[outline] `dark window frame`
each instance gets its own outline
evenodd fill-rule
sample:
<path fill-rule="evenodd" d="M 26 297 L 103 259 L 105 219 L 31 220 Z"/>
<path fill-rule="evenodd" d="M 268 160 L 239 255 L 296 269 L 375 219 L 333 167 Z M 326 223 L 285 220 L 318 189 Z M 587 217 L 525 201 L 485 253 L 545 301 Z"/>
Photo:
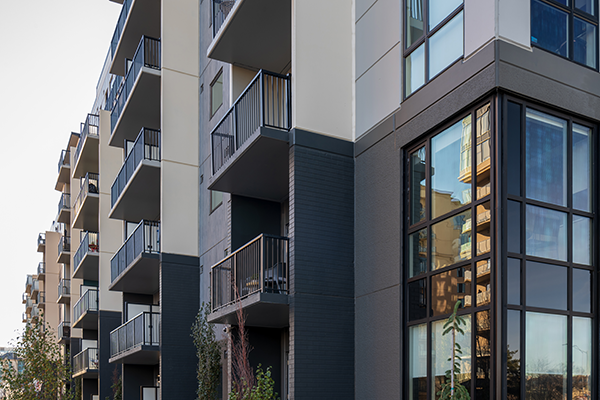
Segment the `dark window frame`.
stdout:
<path fill-rule="evenodd" d="M 210 84 L 210 118 L 212 119 L 218 112 L 221 108 L 223 106 L 224 102 L 223 90 L 224 86 L 223 82 L 221 82 L 222 87 L 221 88 L 221 103 L 217 108 L 213 110 L 213 94 L 214 86 L 217 82 L 219 79 L 223 77 L 223 68 L 221 67 L 213 79 Z"/>

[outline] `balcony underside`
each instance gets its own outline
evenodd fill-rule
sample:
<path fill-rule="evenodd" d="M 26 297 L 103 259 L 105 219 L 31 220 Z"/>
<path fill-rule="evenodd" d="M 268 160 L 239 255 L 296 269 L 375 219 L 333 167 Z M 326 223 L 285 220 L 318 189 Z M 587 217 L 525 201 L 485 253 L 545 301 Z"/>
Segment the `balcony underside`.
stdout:
<path fill-rule="evenodd" d="M 289 326 L 289 317 L 288 296 L 285 294 L 257 292 L 246 297 L 241 300 L 242 306 L 246 319 L 245 326 L 280 328 Z M 208 315 L 208 322 L 225 324 L 238 325 L 237 314 L 238 307 L 235 303 L 220 308 Z"/>
<path fill-rule="evenodd" d="M 99 138 L 97 137 L 88 135 L 84 140 L 83 146 L 75 165 L 73 172 L 73 178 L 79 178 L 85 176 L 86 173 L 99 173 L 99 160 L 98 156 Z"/>
<path fill-rule="evenodd" d="M 142 160 L 138 166 L 109 213 L 109 218 L 129 221 L 154 220 L 158 219 L 160 215 L 160 161 L 150 160 Z"/>
<path fill-rule="evenodd" d="M 62 337 L 58 339 L 58 344 L 69 344 L 70 342 L 70 337 Z"/>
<path fill-rule="evenodd" d="M 87 280 L 98 281 L 99 279 L 99 274 L 98 270 L 99 266 L 99 252 L 87 252 L 84 256 L 79 264 L 74 271 L 73 278 L 83 279 Z"/>
<path fill-rule="evenodd" d="M 94 330 L 98 329 L 98 311 L 87 311 L 82 314 L 73 324 L 73 328 L 78 328 Z"/>
<path fill-rule="evenodd" d="M 70 302 L 70 295 L 66 294 L 68 295 L 60 295 L 57 300 L 57 303 L 62 304 L 69 304 Z"/>
<path fill-rule="evenodd" d="M 143 345 L 138 345 L 119 354 L 109 359 L 109 363 L 125 364 L 148 365 L 155 365 L 159 363 L 159 358 L 160 354 L 159 350 L 159 346 Z"/>
<path fill-rule="evenodd" d="M 68 184 L 70 182 L 71 170 L 70 166 L 66 165 L 62 165 L 59 171 L 56 184 L 55 186 L 55 190 L 60 191 L 62 190 L 64 184 Z"/>
<path fill-rule="evenodd" d="M 66 223 L 67 225 L 70 221 L 70 209 L 68 208 L 62 208 L 61 210 L 60 208 L 57 218 L 57 222 L 62 223 Z"/>
<path fill-rule="evenodd" d="M 257 130 L 209 180 L 209 189 L 233 194 L 279 202 L 288 197 L 289 187 L 289 132 L 262 127 Z"/>
<path fill-rule="evenodd" d="M 68 251 L 63 251 L 61 252 L 60 252 L 57 259 L 57 263 L 59 264 L 63 263 L 67 263 L 67 265 L 70 261 L 70 252 Z"/>
<path fill-rule="evenodd" d="M 37 252 L 44 252 L 45 250 L 45 242 L 41 243 L 38 243 L 37 250 Z"/>
<path fill-rule="evenodd" d="M 142 67 L 127 100 L 123 110 L 114 128 L 109 141 L 109 146 L 119 147 L 124 148 L 124 140 L 135 141 L 139 132 L 142 127 L 146 126 L 152 129 L 156 129 L 160 128 L 160 93 L 161 71 L 146 67 Z"/>
<path fill-rule="evenodd" d="M 98 370 L 96 369 L 86 369 L 84 370 L 76 372 L 78 373 L 73 373 L 72 377 L 74 378 L 79 377 L 85 379 L 97 379 L 98 377 Z"/>
<path fill-rule="evenodd" d="M 289 69 L 291 61 L 291 20 L 291 0 L 238 0 L 221 27 L 208 49 L 207 57 L 229 63 L 257 69 L 264 69 L 284 74 Z"/>
<path fill-rule="evenodd" d="M 38 304 L 38 308 L 43 310 L 44 308 L 45 310 L 45 302 L 41 302 L 39 303 Z"/>
<path fill-rule="evenodd" d="M 97 232 L 98 231 L 99 193 L 88 193 L 83 201 L 83 203 L 73 221 L 73 226 L 74 228 Z"/>
<path fill-rule="evenodd" d="M 153 294 L 159 292 L 159 255 L 155 254 L 141 253 L 115 280 L 109 287 L 109 290 L 129 293 L 146 294 Z"/>
<path fill-rule="evenodd" d="M 144 35 L 155 38 L 161 38 L 161 0 L 134 0 L 132 4 L 120 39 L 112 61 L 110 73 L 114 74 L 124 76 L 125 72 L 125 58 L 132 59 L 139 43 L 141 37 Z M 117 0 L 118 3 L 122 3 L 122 0 Z"/>

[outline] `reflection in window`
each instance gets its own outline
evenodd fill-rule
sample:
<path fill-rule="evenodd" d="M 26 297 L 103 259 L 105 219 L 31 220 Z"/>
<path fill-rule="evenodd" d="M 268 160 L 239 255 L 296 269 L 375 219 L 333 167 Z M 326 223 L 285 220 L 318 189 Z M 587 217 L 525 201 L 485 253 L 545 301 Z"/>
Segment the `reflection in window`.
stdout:
<path fill-rule="evenodd" d="M 481 306 L 486 305 L 491 303 L 491 263 L 490 259 L 486 259 L 477 262 L 476 286 L 477 294 L 477 307 Z"/>
<path fill-rule="evenodd" d="M 471 307 L 472 303 L 471 291 L 472 283 L 472 276 L 470 267 L 466 267 L 444 272 L 433 276 L 431 283 L 432 287 L 431 292 L 431 305 L 433 316 L 443 315 L 452 313 L 453 308 L 457 301 L 461 301 L 462 307 L 467 308 Z"/>
<path fill-rule="evenodd" d="M 488 104 L 476 111 L 476 149 L 477 199 L 480 199 L 490 194 L 490 179 L 491 157 L 491 121 L 490 104 Z"/>
<path fill-rule="evenodd" d="M 410 155 L 411 165 L 411 175 L 410 179 L 411 185 L 410 189 L 411 197 L 410 203 L 411 207 L 411 223 L 413 224 L 422 221 L 426 218 L 425 209 L 426 211 L 426 156 L 425 147 L 422 147 Z"/>
<path fill-rule="evenodd" d="M 572 141 L 572 148 L 573 172 L 572 176 L 573 194 L 573 207 L 578 210 L 591 211 L 591 173 L 592 169 L 591 164 L 591 129 L 577 124 L 573 124 Z"/>
<path fill-rule="evenodd" d="M 532 43 L 538 45 L 544 49 L 565 57 L 569 54 L 567 35 L 568 14 L 567 13 L 538 0 L 533 0 L 531 6 L 531 39 Z"/>
<path fill-rule="evenodd" d="M 409 310 L 409 320 L 412 321 L 422 319 L 427 316 L 427 292 L 426 279 L 415 281 L 408 284 Z"/>
<path fill-rule="evenodd" d="M 211 89 L 211 117 L 213 116 L 223 103 L 223 73 L 221 69 L 217 76 L 210 85 Z"/>
<path fill-rule="evenodd" d="M 526 372 L 526 399 L 564 400 L 567 394 L 567 316 L 526 312 L 526 344 L 525 348 Z"/>
<path fill-rule="evenodd" d="M 521 397 L 521 353 L 520 349 L 521 319 L 521 312 L 516 310 L 507 310 L 507 395 L 507 400 L 519 400 Z"/>
<path fill-rule="evenodd" d="M 528 255 L 553 259 L 563 261 L 567 261 L 567 214 L 562 212 L 535 206 L 527 204 L 526 209 L 526 254 Z"/>
<path fill-rule="evenodd" d="M 527 109 L 526 118 L 526 194 L 528 198 L 563 206 L 567 206 L 567 148 L 566 144 L 567 138 L 567 121 L 531 109 Z"/>
<path fill-rule="evenodd" d="M 464 212 L 442 221 L 432 226 L 432 240 L 431 244 L 432 270 L 436 270 L 463 260 L 471 259 L 471 232 L 472 228 L 471 217 L 471 211 L 468 210 Z"/>
<path fill-rule="evenodd" d="M 409 399 L 425 399 L 427 392 L 427 324 L 421 324 L 415 326 L 409 327 Z"/>
<path fill-rule="evenodd" d="M 549 308 L 567 310 L 567 267 L 528 261 L 526 264 L 526 306 Z"/>
<path fill-rule="evenodd" d="M 425 32 L 424 27 L 423 16 L 424 18 L 423 1 L 412 1 L 408 0 L 410 1 L 406 1 L 406 48 L 408 48 L 418 40 L 422 37 Z"/>
<path fill-rule="evenodd" d="M 591 271 L 574 268 L 573 271 L 573 311 L 582 312 L 591 312 L 591 302 L 592 284 Z"/>
<path fill-rule="evenodd" d="M 596 68 L 596 27 L 593 25 L 579 18 L 574 18 L 574 29 L 573 60 L 580 63 L 588 66 L 592 68 Z"/>
<path fill-rule="evenodd" d="M 432 140 L 431 191 L 432 213 L 432 218 L 437 217 L 471 202 L 471 114 L 441 133 L 435 136 Z"/>
<path fill-rule="evenodd" d="M 463 55 L 463 11 L 458 14 L 431 37 L 429 43 L 429 75 L 430 79 L 434 77 L 451 64 Z"/>
<path fill-rule="evenodd" d="M 476 313 L 476 337 L 475 341 L 476 371 L 476 394 L 475 398 L 478 400 L 486 400 L 490 399 L 490 382 L 491 360 L 491 319 L 490 310 L 486 310 L 481 312 Z"/>
<path fill-rule="evenodd" d="M 462 4 L 462 0 L 429 0 L 428 4 L 429 14 L 429 31 L 435 27 L 452 13 L 456 8 Z"/>
<path fill-rule="evenodd" d="M 595 1 L 593 0 L 574 0 L 575 2 L 575 7 L 580 10 L 592 15 L 595 15 L 595 10 L 594 5 Z"/>
<path fill-rule="evenodd" d="M 586 265 L 591 265 L 592 248 L 591 241 L 591 219 L 577 215 L 573 215 L 573 262 Z"/>
<path fill-rule="evenodd" d="M 423 44 L 406 57 L 405 72 L 406 76 L 405 95 L 407 96 L 425 84 L 425 44 Z"/>
<path fill-rule="evenodd" d="M 513 258 L 508 258 L 507 265 L 507 300 L 508 304 L 521 305 L 521 260 Z"/>
<path fill-rule="evenodd" d="M 589 318 L 573 317 L 573 326 L 572 333 L 573 337 L 572 356 L 572 391 L 573 399 L 591 399 L 591 375 L 592 353 L 592 320 Z"/>
<path fill-rule="evenodd" d="M 425 273 L 427 269 L 427 230 L 426 228 L 410 235 L 409 236 L 409 278 Z"/>
<path fill-rule="evenodd" d="M 441 390 L 441 386 L 446 382 L 446 371 L 452 368 L 448 359 L 452 346 L 450 334 L 443 336 L 445 320 L 432 322 L 432 341 L 431 345 L 432 349 L 431 361 L 432 369 L 432 399 L 436 399 L 435 394 Z M 458 361 L 460 372 L 458 375 L 458 383 L 469 386 L 471 385 L 467 383 L 471 381 L 471 319 L 470 315 L 463 316 L 466 323 L 462 328 L 465 335 L 456 335 L 456 342 L 461 346 L 462 354 L 461 356 L 462 360 Z"/>
<path fill-rule="evenodd" d="M 521 203 L 512 200 L 508 200 L 507 205 L 507 248 L 509 252 L 517 253 L 521 253 Z"/>
<path fill-rule="evenodd" d="M 476 209 L 477 214 L 476 218 L 477 228 L 477 255 L 485 254 L 490 252 L 491 248 L 491 233 L 490 229 L 491 223 L 491 216 L 490 201 L 484 203 L 477 206 Z"/>

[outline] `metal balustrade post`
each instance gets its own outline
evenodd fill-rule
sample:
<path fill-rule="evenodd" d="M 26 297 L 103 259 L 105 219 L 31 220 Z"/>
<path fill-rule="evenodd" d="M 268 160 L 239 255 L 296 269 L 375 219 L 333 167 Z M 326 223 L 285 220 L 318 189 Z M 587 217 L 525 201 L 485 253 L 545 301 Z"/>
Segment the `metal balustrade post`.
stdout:
<path fill-rule="evenodd" d="M 264 103 L 265 99 L 264 94 L 264 74 L 263 70 L 259 70 L 259 93 L 260 115 L 260 123 L 259 127 L 260 127 L 264 126 L 265 114 Z"/>
<path fill-rule="evenodd" d="M 259 258 L 260 262 L 259 261 L 260 269 L 260 283 L 259 287 L 261 292 L 264 292 L 264 277 L 265 263 L 265 259 L 264 255 L 265 253 L 266 239 L 263 233 L 260 240 L 261 242 Z"/>

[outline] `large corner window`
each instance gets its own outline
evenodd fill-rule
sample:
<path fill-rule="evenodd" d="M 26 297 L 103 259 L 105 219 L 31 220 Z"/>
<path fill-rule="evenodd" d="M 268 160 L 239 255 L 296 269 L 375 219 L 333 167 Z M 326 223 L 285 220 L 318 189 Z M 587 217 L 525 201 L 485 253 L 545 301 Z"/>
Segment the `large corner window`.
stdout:
<path fill-rule="evenodd" d="M 507 250 L 505 262 L 506 318 L 506 357 L 503 361 L 507 379 L 507 399 L 577 400 L 592 398 L 592 359 L 596 350 L 592 347 L 594 310 L 592 304 L 595 267 L 593 254 L 594 230 L 592 168 L 594 164 L 592 146 L 593 129 L 582 122 L 511 99 L 506 102 L 507 140 L 508 149 L 504 152 L 507 165 L 516 165 L 508 168 L 505 178 L 507 185 Z"/>
<path fill-rule="evenodd" d="M 494 283 L 493 274 L 493 199 L 491 195 L 492 180 L 493 102 L 488 102 L 477 107 L 407 152 L 409 228 L 407 234 L 407 251 L 404 271 L 407 283 L 405 300 L 407 321 L 408 387 L 407 399 L 437 399 L 437 394 L 446 380 L 445 373 L 449 368 L 450 335 L 443 335 L 443 326 L 457 302 L 466 321 L 465 334 L 457 338 L 462 348 L 459 381 L 469 390 L 472 398 L 490 399 L 492 367 L 491 352 L 491 308 Z"/>
<path fill-rule="evenodd" d="M 463 56 L 463 0 L 405 0 L 405 16 L 404 55 L 405 85 L 404 96 L 407 97 L 456 61 Z"/>
<path fill-rule="evenodd" d="M 597 69 L 598 63 L 597 57 L 598 27 L 597 0 L 531 0 L 531 44 L 538 47 L 592 68 Z"/>

